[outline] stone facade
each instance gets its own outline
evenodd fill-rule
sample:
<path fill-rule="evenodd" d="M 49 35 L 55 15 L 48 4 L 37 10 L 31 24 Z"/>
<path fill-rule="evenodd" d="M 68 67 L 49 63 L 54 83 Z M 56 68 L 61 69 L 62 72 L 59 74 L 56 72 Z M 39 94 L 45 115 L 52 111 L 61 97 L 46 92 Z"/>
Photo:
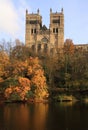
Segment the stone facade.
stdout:
<path fill-rule="evenodd" d="M 26 46 L 30 47 L 33 50 L 37 52 L 52 52 L 52 51 L 56 52 L 58 48 L 59 49 L 63 48 L 64 44 L 64 18 L 63 9 L 60 10 L 62 11 L 58 13 L 58 12 L 53 13 L 51 8 L 50 11 L 50 22 L 49 29 L 44 25 L 42 25 L 42 15 L 41 17 L 40 13 L 38 8 L 37 13 L 28 13 L 28 10 L 26 10 L 26 25 L 25 42 Z"/>
<path fill-rule="evenodd" d="M 79 44 L 75 45 L 75 47 L 76 50 L 81 50 L 87 52 L 88 52 L 88 44 Z"/>

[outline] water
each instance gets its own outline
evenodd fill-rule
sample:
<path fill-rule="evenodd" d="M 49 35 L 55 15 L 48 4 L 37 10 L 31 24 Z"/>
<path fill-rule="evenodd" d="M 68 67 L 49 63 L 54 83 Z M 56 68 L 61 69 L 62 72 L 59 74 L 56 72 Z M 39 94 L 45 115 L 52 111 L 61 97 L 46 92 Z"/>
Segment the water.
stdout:
<path fill-rule="evenodd" d="M 6 104 L 0 105 L 0 130 L 88 130 L 88 104 L 77 103 L 73 104 L 71 102 L 65 103 L 65 102 L 63 103 L 50 103 L 45 104 L 41 103 L 33 104 L 32 103 L 28 104 L 15 104 L 17 103 L 11 104 Z"/>

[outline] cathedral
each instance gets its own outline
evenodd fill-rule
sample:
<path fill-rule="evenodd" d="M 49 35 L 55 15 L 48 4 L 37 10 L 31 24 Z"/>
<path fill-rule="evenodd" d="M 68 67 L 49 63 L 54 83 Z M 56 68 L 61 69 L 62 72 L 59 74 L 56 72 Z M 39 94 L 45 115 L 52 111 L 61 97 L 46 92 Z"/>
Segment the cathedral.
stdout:
<path fill-rule="evenodd" d="M 64 45 L 64 18 L 63 7 L 60 12 L 52 12 L 52 9 L 50 9 L 50 21 L 49 28 L 48 28 L 44 25 L 42 25 L 42 16 L 40 14 L 39 8 L 36 13 L 29 13 L 27 9 L 26 12 L 26 24 L 25 28 L 26 26 L 25 32 L 26 30 L 25 35 L 25 42 L 26 46 L 27 46 L 33 50 L 33 51 L 37 52 L 54 53 L 58 51 L 56 50 L 62 49 Z"/>

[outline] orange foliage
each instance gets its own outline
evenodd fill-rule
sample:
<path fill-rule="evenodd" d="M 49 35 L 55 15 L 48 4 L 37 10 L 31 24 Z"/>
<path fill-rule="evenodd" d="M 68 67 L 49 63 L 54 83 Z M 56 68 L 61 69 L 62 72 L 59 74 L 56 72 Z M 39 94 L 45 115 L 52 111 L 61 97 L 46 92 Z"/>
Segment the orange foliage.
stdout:
<path fill-rule="evenodd" d="M 20 86 L 24 88 L 25 87 L 30 87 L 30 80 L 26 78 L 20 77 L 19 76 L 18 81 L 20 84 Z"/>
<path fill-rule="evenodd" d="M 27 66 L 26 62 L 20 61 L 15 61 L 13 66 L 14 68 L 13 75 L 21 75 L 22 77 L 23 72 L 26 70 Z"/>
<path fill-rule="evenodd" d="M 9 62 L 9 58 L 7 54 L 3 51 L 0 51 L 0 76 L 3 76 L 5 73 L 5 67 L 8 66 Z"/>
<path fill-rule="evenodd" d="M 68 54 L 73 54 L 75 49 L 73 42 L 71 39 L 66 39 L 64 46 L 64 52 Z"/>
<path fill-rule="evenodd" d="M 19 86 L 11 86 L 5 90 L 5 97 L 8 98 L 11 96 L 9 95 L 16 93 L 20 96 L 21 100 L 24 100 L 27 93 L 30 89 L 30 80 L 26 78 L 19 77 L 18 82 L 19 82 Z"/>
<path fill-rule="evenodd" d="M 30 58 L 31 63 L 30 61 L 29 63 L 28 70 L 28 75 L 32 75 L 31 84 L 34 86 L 36 86 L 35 93 L 35 97 L 42 98 L 49 96 L 48 95 L 46 82 L 46 78 L 45 78 L 43 69 L 42 68 L 40 64 L 39 66 L 39 59 L 37 58 Z"/>
<path fill-rule="evenodd" d="M 44 75 L 44 72 L 40 64 L 39 65 L 39 60 L 38 58 L 34 58 L 30 57 L 30 58 L 23 62 L 24 61 L 17 61 L 13 63 L 16 63 L 12 66 L 14 66 L 13 73 L 14 77 L 18 78 L 18 81 L 19 85 L 17 86 L 11 86 L 5 90 L 5 95 L 8 99 L 9 98 L 11 94 L 16 93 L 20 96 L 21 100 L 25 99 L 25 97 L 28 91 L 31 90 L 32 92 L 32 87 L 35 86 L 36 90 L 35 88 L 35 92 L 34 90 L 33 93 L 35 97 L 44 98 L 48 96 L 46 81 L 46 79 Z M 25 72 L 24 71 L 26 72 L 26 75 L 28 78 L 21 77 L 25 75 L 21 75 Z"/>

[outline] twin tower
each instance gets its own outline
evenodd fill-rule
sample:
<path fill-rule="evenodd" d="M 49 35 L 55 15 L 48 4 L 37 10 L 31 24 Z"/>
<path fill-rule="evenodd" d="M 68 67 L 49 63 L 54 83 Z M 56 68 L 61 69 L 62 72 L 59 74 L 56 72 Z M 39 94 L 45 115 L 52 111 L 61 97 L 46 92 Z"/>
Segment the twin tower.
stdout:
<path fill-rule="evenodd" d="M 44 25 L 42 25 L 42 15 L 41 17 L 40 13 L 38 8 L 37 13 L 28 13 L 28 10 L 26 10 L 26 25 L 25 42 L 26 46 L 30 47 L 33 51 L 38 52 L 43 52 L 48 53 L 46 52 L 50 53 L 57 52 L 58 49 L 62 49 L 64 45 L 64 18 L 63 9 L 61 9 L 61 12 L 52 12 L 52 9 L 50 9 L 50 22 L 49 29 Z"/>

